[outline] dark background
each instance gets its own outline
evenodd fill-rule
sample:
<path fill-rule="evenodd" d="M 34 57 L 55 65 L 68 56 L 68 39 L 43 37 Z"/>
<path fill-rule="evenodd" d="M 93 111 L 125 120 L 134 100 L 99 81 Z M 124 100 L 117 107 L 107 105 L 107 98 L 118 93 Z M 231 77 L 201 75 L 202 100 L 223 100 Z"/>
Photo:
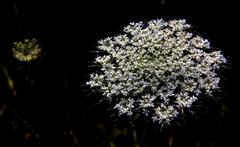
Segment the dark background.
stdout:
<path fill-rule="evenodd" d="M 239 146 L 240 119 L 238 86 L 239 80 L 238 66 L 240 61 L 239 40 L 239 6 L 236 1 L 202 0 L 104 0 L 95 1 L 91 0 L 86 1 L 28 0 L 0 0 L 0 65 L 5 67 L 8 71 L 8 76 L 12 78 L 15 85 L 14 90 L 16 94 L 9 88 L 7 79 L 2 67 L 0 71 L 0 147 L 20 145 L 38 147 L 42 146 L 75 147 L 83 146 L 89 147 L 93 146 L 106 147 L 144 147 L 169 146 L 212 147 L 223 145 L 230 146 Z M 99 39 L 120 33 L 122 28 L 130 22 L 135 21 L 145 21 L 157 18 L 172 19 L 187 19 L 188 23 L 192 24 L 197 33 L 210 40 L 213 46 L 222 50 L 231 65 L 225 74 L 224 93 L 221 98 L 203 105 L 197 110 L 195 115 L 181 122 L 181 125 L 174 124 L 173 126 L 162 128 L 156 124 L 152 124 L 141 118 L 134 123 L 113 117 L 107 109 L 107 105 L 95 105 L 99 96 L 89 95 L 88 89 L 84 85 L 92 68 L 88 68 L 95 55 L 92 51 L 96 48 Z M 37 38 L 43 50 L 43 57 L 29 65 L 18 63 L 12 57 L 11 52 L 12 42 L 33 37 Z M 139 138 L 136 142 L 133 134 L 134 130 Z M 32 85 L 26 77 L 32 78 Z"/>

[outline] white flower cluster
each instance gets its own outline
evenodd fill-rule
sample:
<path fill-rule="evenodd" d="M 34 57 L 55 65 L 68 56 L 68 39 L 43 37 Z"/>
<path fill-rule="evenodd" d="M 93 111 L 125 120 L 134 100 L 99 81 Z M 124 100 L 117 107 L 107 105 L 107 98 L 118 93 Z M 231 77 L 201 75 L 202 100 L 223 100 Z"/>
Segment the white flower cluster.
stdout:
<path fill-rule="evenodd" d="M 36 39 L 34 38 L 30 40 L 29 39 L 25 39 L 24 42 L 15 42 L 14 41 L 12 50 L 13 52 L 13 56 L 20 61 L 25 62 L 29 62 L 33 60 L 38 58 L 42 50 L 39 45 Z"/>
<path fill-rule="evenodd" d="M 193 103 L 199 99 L 200 94 L 211 95 L 213 91 L 219 88 L 219 78 L 216 72 L 226 61 L 220 51 L 214 51 L 207 40 L 199 36 L 195 36 L 187 30 L 191 27 L 185 20 L 171 20 L 166 22 L 161 19 L 149 21 L 148 23 L 139 22 L 137 23 L 132 23 L 124 28 L 124 33 L 120 35 L 103 39 L 99 41 L 98 49 L 106 53 L 105 55 L 98 56 L 94 62 L 100 66 L 100 70 L 90 75 L 90 81 L 86 83 L 91 87 L 100 90 L 103 94 L 104 98 L 114 105 L 113 108 L 117 110 L 120 115 L 132 115 L 139 112 L 151 117 L 153 121 L 161 123 L 169 123 L 183 111 L 183 109 L 191 107 Z"/>

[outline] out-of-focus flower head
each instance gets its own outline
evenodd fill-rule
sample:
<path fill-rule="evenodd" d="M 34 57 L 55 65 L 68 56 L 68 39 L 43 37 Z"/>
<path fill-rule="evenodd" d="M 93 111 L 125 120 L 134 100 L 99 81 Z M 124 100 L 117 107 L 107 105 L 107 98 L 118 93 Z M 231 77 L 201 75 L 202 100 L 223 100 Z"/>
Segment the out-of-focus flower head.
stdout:
<path fill-rule="evenodd" d="M 13 56 L 20 61 L 25 62 L 29 62 L 33 60 L 38 58 L 42 50 L 39 45 L 36 39 L 34 38 L 30 40 L 29 39 L 25 39 L 22 43 L 21 41 L 19 42 L 15 42 L 14 41 L 12 50 L 13 52 Z"/>

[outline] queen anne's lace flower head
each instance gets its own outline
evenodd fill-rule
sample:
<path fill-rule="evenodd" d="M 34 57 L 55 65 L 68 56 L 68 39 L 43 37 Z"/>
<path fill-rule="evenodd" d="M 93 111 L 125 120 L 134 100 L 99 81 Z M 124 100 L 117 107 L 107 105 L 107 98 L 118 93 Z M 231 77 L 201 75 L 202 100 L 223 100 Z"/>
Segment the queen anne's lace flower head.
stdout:
<path fill-rule="evenodd" d="M 211 95 L 214 90 L 219 89 L 219 78 L 216 72 L 226 61 L 220 51 L 215 51 L 211 48 L 208 40 L 188 32 L 190 25 L 184 20 L 171 20 L 166 22 L 161 19 L 150 21 L 146 24 L 142 22 L 135 23 L 131 23 L 124 28 L 124 33 L 120 35 L 103 39 L 99 41 L 98 49 L 107 54 L 96 57 L 95 63 L 101 66 L 101 70 L 90 75 L 90 81 L 86 83 L 91 87 L 100 90 L 105 98 L 114 105 L 113 108 L 117 110 L 120 116 L 125 114 L 130 116 L 136 113 L 142 113 L 152 118 L 152 120 L 161 123 L 168 123 L 179 115 L 183 109 L 191 107 L 193 103 L 199 99 L 200 94 Z"/>
<path fill-rule="evenodd" d="M 34 38 L 30 40 L 29 39 L 25 39 L 24 42 L 15 42 L 14 41 L 12 50 L 13 52 L 13 56 L 20 61 L 25 62 L 29 62 L 33 60 L 38 58 L 42 50 L 39 45 L 36 39 Z"/>

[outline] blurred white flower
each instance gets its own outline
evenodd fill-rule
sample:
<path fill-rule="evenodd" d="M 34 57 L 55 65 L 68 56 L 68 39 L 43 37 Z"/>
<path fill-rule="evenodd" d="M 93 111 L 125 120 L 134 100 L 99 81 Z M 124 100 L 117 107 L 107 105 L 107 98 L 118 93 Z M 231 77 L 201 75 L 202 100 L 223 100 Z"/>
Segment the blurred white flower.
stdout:
<path fill-rule="evenodd" d="M 14 41 L 12 50 L 13 52 L 13 56 L 20 61 L 25 62 L 29 62 L 33 60 L 38 58 L 42 50 L 39 45 L 36 39 L 34 37 L 32 40 L 26 39 L 25 38 L 24 42 L 15 42 Z"/>
<path fill-rule="evenodd" d="M 131 23 L 124 28 L 124 33 L 120 35 L 104 39 L 99 41 L 98 49 L 106 53 L 105 55 L 98 56 L 95 61 L 96 64 L 100 65 L 101 69 L 90 76 L 90 80 L 87 85 L 98 89 L 102 92 L 105 99 L 112 103 L 114 109 L 118 111 L 119 115 L 125 114 L 130 116 L 136 113 L 141 113 L 152 118 L 152 120 L 161 123 L 168 124 L 182 112 L 184 108 L 190 108 L 199 98 L 200 94 L 211 95 L 214 90 L 219 89 L 218 85 L 220 80 L 216 72 L 221 66 L 226 63 L 226 60 L 220 51 L 215 51 L 211 48 L 208 40 L 198 36 L 196 36 L 187 30 L 191 27 L 185 20 L 171 20 L 166 22 L 161 19 L 149 21 L 146 25 L 143 22 Z"/>

